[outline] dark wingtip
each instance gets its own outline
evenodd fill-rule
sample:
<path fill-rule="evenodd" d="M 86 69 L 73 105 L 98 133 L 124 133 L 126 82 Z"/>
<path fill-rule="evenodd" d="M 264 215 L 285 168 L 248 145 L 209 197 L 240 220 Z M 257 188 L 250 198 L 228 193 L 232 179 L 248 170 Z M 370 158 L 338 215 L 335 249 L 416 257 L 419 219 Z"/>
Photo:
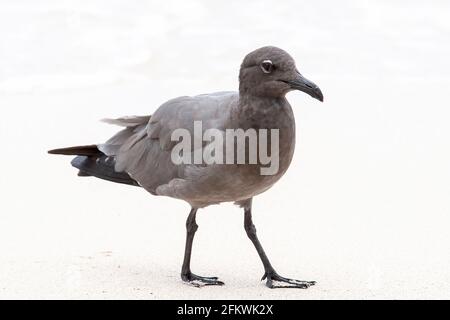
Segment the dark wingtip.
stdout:
<path fill-rule="evenodd" d="M 74 155 L 93 156 L 103 154 L 98 149 L 96 145 L 88 145 L 86 146 L 80 146 L 65 148 L 49 150 L 47 154 L 58 155 Z"/>
<path fill-rule="evenodd" d="M 61 149 L 54 149 L 47 151 L 48 154 L 55 155 L 74 155 L 66 150 L 68 149 L 63 148 Z"/>

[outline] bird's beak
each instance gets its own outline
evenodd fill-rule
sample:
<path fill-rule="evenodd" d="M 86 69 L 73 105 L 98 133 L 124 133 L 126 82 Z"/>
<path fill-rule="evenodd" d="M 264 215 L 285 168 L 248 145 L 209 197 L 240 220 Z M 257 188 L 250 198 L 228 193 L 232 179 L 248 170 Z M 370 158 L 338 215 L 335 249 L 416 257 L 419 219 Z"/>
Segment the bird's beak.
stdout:
<path fill-rule="evenodd" d="M 299 72 L 294 80 L 284 80 L 282 81 L 288 84 L 289 84 L 291 88 L 295 90 L 299 90 L 306 93 L 312 97 L 319 100 L 319 101 L 323 102 L 323 95 L 319 87 L 311 81 L 302 76 Z"/>

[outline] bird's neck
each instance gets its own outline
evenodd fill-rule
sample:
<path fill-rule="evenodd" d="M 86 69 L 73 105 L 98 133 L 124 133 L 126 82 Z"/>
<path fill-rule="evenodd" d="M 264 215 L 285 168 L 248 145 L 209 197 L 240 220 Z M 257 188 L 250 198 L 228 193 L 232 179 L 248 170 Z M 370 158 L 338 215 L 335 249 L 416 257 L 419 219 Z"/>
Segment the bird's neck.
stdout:
<path fill-rule="evenodd" d="M 285 97 L 273 97 L 257 96 L 240 93 L 238 104 L 233 108 L 231 116 L 234 120 L 242 126 L 241 128 L 247 127 L 268 128 L 277 126 L 277 120 L 280 115 L 284 113 L 286 108 L 291 109 Z"/>

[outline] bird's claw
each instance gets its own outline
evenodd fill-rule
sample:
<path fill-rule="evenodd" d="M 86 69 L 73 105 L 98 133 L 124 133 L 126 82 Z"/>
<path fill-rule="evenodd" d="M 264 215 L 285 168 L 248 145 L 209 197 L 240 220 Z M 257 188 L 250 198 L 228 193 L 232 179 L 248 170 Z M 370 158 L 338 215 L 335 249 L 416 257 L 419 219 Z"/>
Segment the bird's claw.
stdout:
<path fill-rule="evenodd" d="M 195 287 L 199 288 L 205 286 L 211 286 L 216 285 L 220 286 L 224 285 L 224 282 L 220 281 L 219 281 L 217 277 L 204 277 L 196 275 L 192 273 L 187 273 L 189 274 L 183 274 L 182 276 L 182 280 L 186 283 Z"/>
<path fill-rule="evenodd" d="M 305 281 L 286 278 L 280 276 L 276 273 L 272 273 L 267 273 L 263 276 L 262 281 L 267 280 L 266 282 L 266 286 L 271 289 L 280 288 L 287 288 L 306 289 L 316 284 L 316 282 L 314 281 Z M 281 283 L 282 284 L 277 284 L 277 283 Z"/>

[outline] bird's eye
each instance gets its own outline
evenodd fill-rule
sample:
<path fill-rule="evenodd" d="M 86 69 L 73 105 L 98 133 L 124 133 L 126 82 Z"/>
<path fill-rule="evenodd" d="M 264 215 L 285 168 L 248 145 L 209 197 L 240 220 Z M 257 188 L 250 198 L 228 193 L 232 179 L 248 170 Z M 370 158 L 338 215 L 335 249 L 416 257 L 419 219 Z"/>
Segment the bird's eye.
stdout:
<path fill-rule="evenodd" d="M 263 72 L 268 74 L 272 72 L 274 70 L 274 66 L 271 60 L 264 60 L 261 64 L 261 68 Z"/>

